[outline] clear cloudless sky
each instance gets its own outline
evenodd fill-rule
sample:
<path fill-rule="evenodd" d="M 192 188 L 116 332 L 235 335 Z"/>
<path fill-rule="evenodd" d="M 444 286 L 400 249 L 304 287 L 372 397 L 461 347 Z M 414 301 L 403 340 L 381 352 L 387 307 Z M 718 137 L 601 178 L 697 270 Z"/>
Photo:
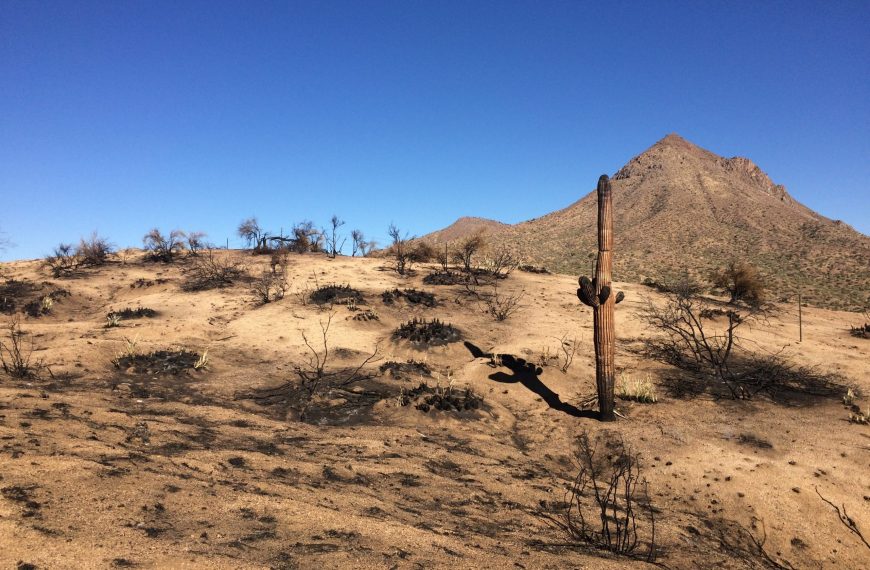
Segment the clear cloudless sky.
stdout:
<path fill-rule="evenodd" d="M 747 156 L 810 208 L 870 234 L 870 2 L 861 1 L 682 1 L 593 2 L 401 0 L 391 1 L 39 1 L 0 1 L 0 228 L 13 243 L 0 259 L 39 257 L 96 229 L 120 246 L 141 245 L 141 236 L 152 227 L 206 231 L 214 242 L 239 245 L 234 228 L 252 214 L 274 232 L 307 218 L 323 226 L 334 212 L 383 244 L 391 220 L 415 235 L 438 229 L 467 214 L 514 223 L 565 207 L 593 189 L 600 173 L 611 173 L 671 131 L 718 154 Z"/>

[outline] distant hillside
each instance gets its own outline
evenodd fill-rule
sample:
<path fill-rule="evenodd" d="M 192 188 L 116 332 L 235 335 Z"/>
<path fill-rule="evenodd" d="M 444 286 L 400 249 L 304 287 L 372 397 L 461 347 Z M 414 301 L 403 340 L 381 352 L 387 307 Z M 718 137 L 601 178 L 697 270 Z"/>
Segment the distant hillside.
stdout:
<path fill-rule="evenodd" d="M 855 310 L 870 305 L 870 239 L 842 222 L 829 220 L 794 200 L 782 185 L 776 184 L 747 157 L 723 158 L 672 133 L 630 161 L 613 176 L 615 219 L 614 279 L 637 282 L 646 277 L 661 279 L 687 268 L 701 278 L 734 257 L 756 264 L 768 278 L 774 298 L 794 297 L 799 291 L 809 304 Z M 510 246 L 529 263 L 539 264 L 559 272 L 576 273 L 587 272 L 597 247 L 595 229 L 597 210 L 595 193 L 591 192 L 572 205 L 542 217 L 514 225 L 476 219 L 478 223 L 465 222 L 463 217 L 450 227 L 421 238 L 432 241 L 453 241 L 480 230 L 488 234 L 492 243 Z"/>
<path fill-rule="evenodd" d="M 434 243 L 451 242 L 466 236 L 480 232 L 487 233 L 494 233 L 509 227 L 508 225 L 497 221 L 484 218 L 474 217 L 461 217 L 449 226 L 441 230 L 436 231 L 426 235 L 425 239 Z"/>

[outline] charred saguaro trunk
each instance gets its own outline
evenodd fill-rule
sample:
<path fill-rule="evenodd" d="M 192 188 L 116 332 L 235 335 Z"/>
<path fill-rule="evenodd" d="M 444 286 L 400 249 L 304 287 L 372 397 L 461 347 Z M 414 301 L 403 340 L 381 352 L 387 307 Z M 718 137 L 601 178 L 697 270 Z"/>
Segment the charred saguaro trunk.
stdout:
<path fill-rule="evenodd" d="M 615 348 L 614 311 L 615 305 L 623 300 L 624 296 L 622 292 L 611 294 L 613 231 L 612 199 L 610 182 L 607 175 L 602 175 L 599 179 L 597 188 L 598 206 L 598 244 L 599 248 L 594 278 L 590 279 L 582 275 L 579 280 L 580 287 L 576 293 L 582 302 L 593 309 L 594 323 L 594 341 L 596 361 L 596 379 L 600 418 L 603 422 L 615 420 L 614 405 L 614 360 Z"/>

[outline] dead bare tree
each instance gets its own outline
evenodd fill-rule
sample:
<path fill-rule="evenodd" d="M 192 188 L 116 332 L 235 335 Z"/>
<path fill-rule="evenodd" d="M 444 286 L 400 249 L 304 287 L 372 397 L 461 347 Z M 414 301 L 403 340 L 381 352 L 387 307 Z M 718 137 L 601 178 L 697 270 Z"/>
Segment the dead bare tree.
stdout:
<path fill-rule="evenodd" d="M 366 242 L 364 234 L 361 230 L 357 229 L 353 229 L 351 233 L 352 245 L 352 256 L 356 256 L 358 252 L 364 257 L 366 252 L 365 253 Z"/>
<path fill-rule="evenodd" d="M 196 231 L 187 233 L 187 247 L 190 255 L 195 256 L 203 249 L 206 247 L 205 239 L 208 235 L 206 233 L 199 231 Z"/>
<path fill-rule="evenodd" d="M 508 277 L 512 271 L 518 267 L 520 261 L 506 247 L 501 246 L 492 251 L 489 256 L 485 257 L 483 264 L 483 268 L 496 279 L 503 279 Z"/>
<path fill-rule="evenodd" d="M 462 240 L 457 244 L 454 253 L 454 258 L 457 263 L 461 264 L 463 270 L 469 273 L 474 273 L 475 269 L 473 262 L 474 256 L 485 246 L 486 242 L 482 233 L 477 233 Z"/>
<path fill-rule="evenodd" d="M 339 246 L 338 241 L 342 237 L 338 235 L 338 228 L 345 225 L 345 221 L 339 219 L 337 215 L 333 215 L 330 220 L 330 228 L 327 239 L 327 255 L 332 258 L 335 258 L 342 249 L 346 240 L 347 239 L 342 240 Z M 325 230 L 323 233 L 326 234 Z"/>
<path fill-rule="evenodd" d="M 247 246 L 253 246 L 253 253 L 264 253 L 270 250 L 268 245 L 269 233 L 261 228 L 256 217 L 251 217 L 241 222 L 237 229 L 237 235 L 241 238 L 245 240 Z"/>
<path fill-rule="evenodd" d="M 401 275 L 405 275 L 411 268 L 413 261 L 410 255 L 411 246 L 410 248 L 409 240 L 414 238 L 409 238 L 407 232 L 403 235 L 401 231 L 395 224 L 391 223 L 388 229 L 388 235 L 391 240 L 390 250 L 395 259 L 395 271 Z"/>

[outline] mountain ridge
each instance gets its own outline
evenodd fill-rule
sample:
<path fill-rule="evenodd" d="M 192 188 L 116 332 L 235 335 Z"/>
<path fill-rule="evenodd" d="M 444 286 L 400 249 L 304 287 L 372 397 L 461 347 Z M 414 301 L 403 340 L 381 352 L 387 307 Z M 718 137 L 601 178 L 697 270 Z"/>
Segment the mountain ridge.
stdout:
<path fill-rule="evenodd" d="M 739 156 L 725 158 L 698 146 L 672 132 L 630 160 L 612 176 L 615 234 L 614 279 L 633 281 L 666 279 L 687 270 L 703 281 L 714 270 L 735 258 L 757 265 L 766 277 L 773 298 L 791 298 L 798 294 L 814 305 L 859 310 L 870 305 L 870 239 L 846 224 L 824 217 L 793 198 L 784 186 L 776 183 L 751 159 Z M 484 223 L 456 223 L 420 238 L 430 242 L 455 241 L 473 233 L 484 232 L 492 246 L 510 248 L 527 263 L 543 265 L 555 271 L 569 273 L 587 272 L 595 250 L 596 197 L 593 189 L 578 200 L 562 209 L 512 225 L 489 220 Z"/>

